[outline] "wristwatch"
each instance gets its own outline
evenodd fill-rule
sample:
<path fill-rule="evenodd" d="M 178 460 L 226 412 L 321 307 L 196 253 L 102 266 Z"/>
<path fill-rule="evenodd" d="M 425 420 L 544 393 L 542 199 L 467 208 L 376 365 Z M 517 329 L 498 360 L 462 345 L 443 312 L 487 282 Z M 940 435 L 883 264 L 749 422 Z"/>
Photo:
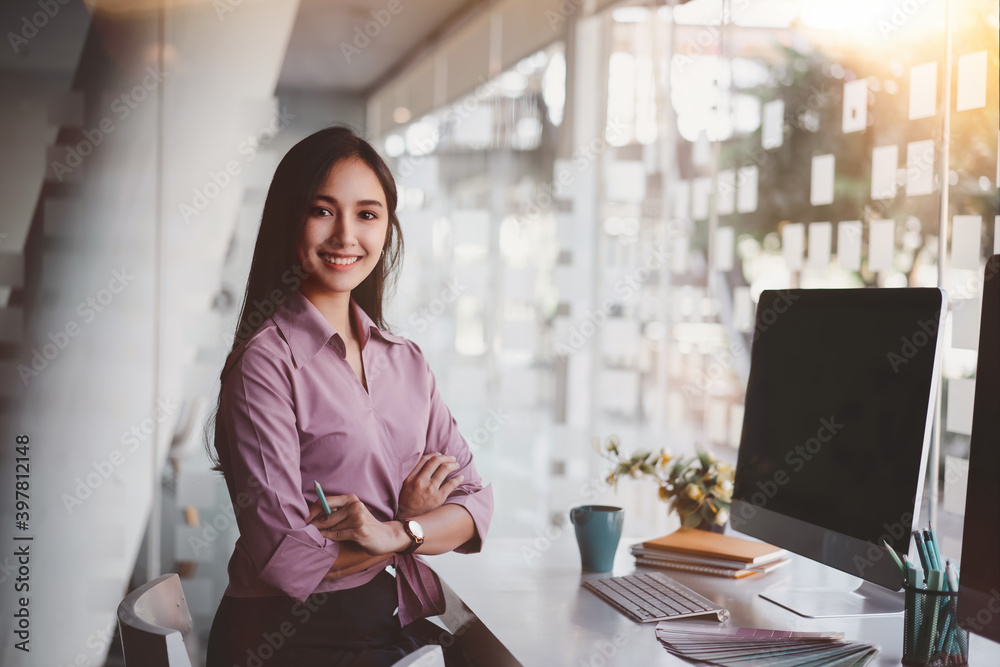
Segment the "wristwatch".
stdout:
<path fill-rule="evenodd" d="M 401 520 L 404 530 L 411 540 L 411 545 L 404 550 L 397 553 L 403 555 L 412 554 L 424 541 L 424 532 L 422 526 L 417 522 L 413 520 Z"/>

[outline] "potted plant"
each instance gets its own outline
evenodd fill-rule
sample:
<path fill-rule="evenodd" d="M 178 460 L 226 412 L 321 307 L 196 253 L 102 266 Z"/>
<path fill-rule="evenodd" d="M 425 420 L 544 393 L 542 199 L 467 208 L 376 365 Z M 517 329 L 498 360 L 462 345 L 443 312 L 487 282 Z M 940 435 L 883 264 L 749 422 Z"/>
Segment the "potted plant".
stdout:
<path fill-rule="evenodd" d="M 673 457 L 667 450 L 651 451 L 639 451 L 629 455 L 622 454 L 617 436 L 609 436 L 602 447 L 598 438 L 595 444 L 602 456 L 612 462 L 613 466 L 606 479 L 607 483 L 616 487 L 619 479 L 629 477 L 637 479 L 649 477 L 657 481 L 659 498 L 670 503 L 669 510 L 677 512 L 684 527 L 722 532 L 728 520 L 732 497 L 734 471 L 731 466 L 699 448 L 696 454 L 690 457 Z"/>

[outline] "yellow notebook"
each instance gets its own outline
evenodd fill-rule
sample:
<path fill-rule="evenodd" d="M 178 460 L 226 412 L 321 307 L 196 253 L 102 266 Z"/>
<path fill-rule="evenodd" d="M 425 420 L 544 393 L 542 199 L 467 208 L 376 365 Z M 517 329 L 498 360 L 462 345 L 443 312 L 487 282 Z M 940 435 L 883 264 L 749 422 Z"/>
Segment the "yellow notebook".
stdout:
<path fill-rule="evenodd" d="M 764 543 L 751 541 L 698 529 L 682 529 L 674 533 L 642 543 L 645 548 L 670 553 L 676 553 L 707 558 L 729 560 L 742 563 L 762 564 L 782 558 L 787 554 L 786 550 Z"/>

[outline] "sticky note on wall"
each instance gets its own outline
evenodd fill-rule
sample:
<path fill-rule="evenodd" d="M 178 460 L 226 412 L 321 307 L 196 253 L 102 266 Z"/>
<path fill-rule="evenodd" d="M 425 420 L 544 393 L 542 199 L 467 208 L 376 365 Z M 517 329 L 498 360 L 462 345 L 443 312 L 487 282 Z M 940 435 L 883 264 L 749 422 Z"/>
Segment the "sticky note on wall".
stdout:
<path fill-rule="evenodd" d="M 693 180 L 692 191 L 692 198 L 691 215 L 693 220 L 703 220 L 708 218 L 709 210 L 709 199 L 711 192 L 711 178 L 698 178 Z"/>
<path fill-rule="evenodd" d="M 787 267 L 791 270 L 801 270 L 803 264 L 805 224 L 801 223 L 787 223 L 782 228 L 782 246 L 783 254 Z"/>
<path fill-rule="evenodd" d="M 896 197 L 896 177 L 898 165 L 898 147 L 894 145 L 874 147 L 872 154 L 871 198 L 875 200 L 892 199 Z"/>
<path fill-rule="evenodd" d="M 719 215 L 728 215 L 733 213 L 735 209 L 736 186 L 734 170 L 728 169 L 719 171 L 717 181 L 717 207 Z"/>
<path fill-rule="evenodd" d="M 673 206 L 672 210 L 674 219 L 684 220 L 688 219 L 690 209 L 691 187 L 691 182 L 687 180 L 680 180 L 675 182 L 673 190 Z"/>
<path fill-rule="evenodd" d="M 867 124 L 867 115 L 868 95 L 867 82 L 864 78 L 844 84 L 843 97 L 842 130 L 845 133 L 860 131 L 864 130 Z"/>
<path fill-rule="evenodd" d="M 808 260 L 809 268 L 818 271 L 822 271 L 828 268 L 831 254 L 832 232 L 832 224 L 828 222 L 816 222 L 810 224 L 808 230 Z"/>
<path fill-rule="evenodd" d="M 754 165 L 741 168 L 738 173 L 737 184 L 737 201 L 736 203 L 737 211 L 741 213 L 747 213 L 756 211 L 758 203 L 758 167 Z"/>
<path fill-rule="evenodd" d="M 784 125 L 784 100 L 778 99 L 764 104 L 762 110 L 762 147 L 768 150 L 780 147 L 783 143 Z"/>
<path fill-rule="evenodd" d="M 821 205 L 832 204 L 834 197 L 834 179 L 835 159 L 833 154 L 816 155 L 812 159 L 810 201 L 812 205 Z"/>
<path fill-rule="evenodd" d="M 911 67 L 910 74 L 909 107 L 909 119 L 913 120 L 933 116 L 936 111 L 937 73 L 937 62 L 930 62 Z"/>
<path fill-rule="evenodd" d="M 947 454 L 945 458 L 944 506 L 947 511 L 961 515 L 965 514 L 968 478 L 969 460 Z"/>
<path fill-rule="evenodd" d="M 906 192 L 908 196 L 929 194 L 933 193 L 933 175 L 935 160 L 934 140 L 924 140 L 907 143 L 907 159 Z"/>
<path fill-rule="evenodd" d="M 847 271 L 861 271 L 861 242 L 862 226 L 860 220 L 848 220 L 837 224 L 837 266 Z"/>
<path fill-rule="evenodd" d="M 646 175 L 643 163 L 638 161 L 615 161 L 610 163 L 605 176 L 606 195 L 609 200 L 625 202 L 640 202 L 645 198 L 646 184 Z"/>
<path fill-rule="evenodd" d="M 715 269 L 721 271 L 729 271 L 733 268 L 734 260 L 734 229 L 731 227 L 718 227 L 715 234 L 714 255 L 714 259 Z"/>
<path fill-rule="evenodd" d="M 986 103 L 987 77 L 987 51 L 978 52 L 964 55 L 958 59 L 958 76 L 956 110 L 960 111 L 984 107 Z"/>
<path fill-rule="evenodd" d="M 837 245 L 838 265 L 842 270 L 857 271 L 861 269 L 862 239 L 863 227 L 861 221 L 843 221 L 838 224 L 838 234 Z"/>
<path fill-rule="evenodd" d="M 870 226 L 868 268 L 872 271 L 882 271 L 891 269 L 893 265 L 895 237 L 895 220 L 874 220 Z"/>
<path fill-rule="evenodd" d="M 738 330 L 742 332 L 748 332 L 753 328 L 754 322 L 754 305 L 749 287 L 743 286 L 734 287 L 733 294 L 733 326 Z"/>
<path fill-rule="evenodd" d="M 975 388 L 975 379 L 957 378 L 947 380 L 947 400 L 946 427 L 949 432 L 971 435 Z"/>
<path fill-rule="evenodd" d="M 978 350 L 979 345 L 981 317 L 981 296 L 976 296 L 975 298 L 963 299 L 952 299 L 951 338 L 951 347 L 957 349 Z"/>
<path fill-rule="evenodd" d="M 966 215 L 955 215 L 953 219 L 952 232 L 952 243 L 951 266 L 956 269 L 963 269 L 978 270 L 980 259 L 980 244 L 982 221 L 982 216 Z"/>

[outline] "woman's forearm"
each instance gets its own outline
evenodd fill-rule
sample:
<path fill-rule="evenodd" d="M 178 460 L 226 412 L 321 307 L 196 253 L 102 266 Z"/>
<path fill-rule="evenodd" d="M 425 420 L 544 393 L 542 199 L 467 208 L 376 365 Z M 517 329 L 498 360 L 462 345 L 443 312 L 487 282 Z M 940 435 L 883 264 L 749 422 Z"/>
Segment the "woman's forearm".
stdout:
<path fill-rule="evenodd" d="M 387 562 L 393 554 L 381 555 L 370 555 L 354 542 L 342 540 L 337 558 L 328 572 L 324 575 L 323 580 L 331 580 L 357 573 L 381 562 Z"/>
<path fill-rule="evenodd" d="M 475 536 L 475 526 L 471 514 L 464 508 L 458 505 L 449 503 L 417 517 L 412 518 L 420 523 L 425 535 L 424 543 L 415 552 L 419 554 L 430 555 L 446 553 L 465 543 Z M 324 576 L 324 580 L 336 579 L 362 571 L 374 565 L 387 562 L 395 554 L 391 553 L 370 555 L 355 542 L 345 540 L 340 542 L 340 549 L 334 564 Z M 390 522 L 405 545 L 407 539 L 399 521 Z"/>
<path fill-rule="evenodd" d="M 464 507 L 453 503 L 447 503 L 420 516 L 413 517 L 423 528 L 425 538 L 423 544 L 417 549 L 415 553 L 426 555 L 435 555 L 449 552 L 467 542 L 475 536 L 475 525 L 471 515 Z"/>

